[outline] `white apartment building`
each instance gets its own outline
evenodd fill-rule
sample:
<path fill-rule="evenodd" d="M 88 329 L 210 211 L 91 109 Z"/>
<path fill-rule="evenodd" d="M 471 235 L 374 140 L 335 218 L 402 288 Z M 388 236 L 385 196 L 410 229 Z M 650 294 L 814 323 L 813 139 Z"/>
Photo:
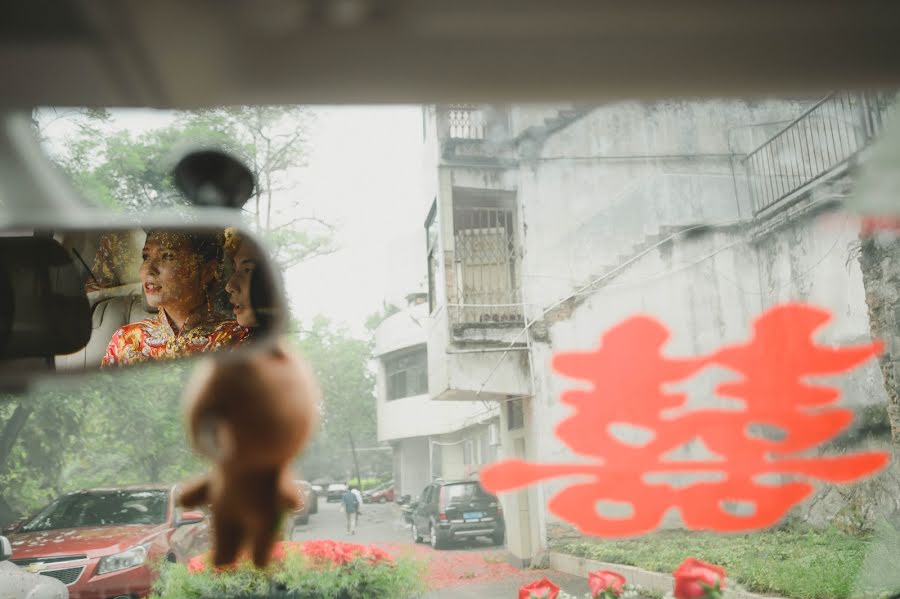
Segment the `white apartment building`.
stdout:
<path fill-rule="evenodd" d="M 462 479 L 475 475 L 483 464 L 495 461 L 499 442 L 497 431 L 498 409 L 496 405 L 473 402 L 447 403 L 431 402 L 428 392 L 427 352 L 425 333 L 427 317 L 427 294 L 410 294 L 407 307 L 386 319 L 375 331 L 376 384 L 378 441 L 389 443 L 393 450 L 395 491 L 398 496 L 408 494 L 416 498 L 435 478 Z"/>

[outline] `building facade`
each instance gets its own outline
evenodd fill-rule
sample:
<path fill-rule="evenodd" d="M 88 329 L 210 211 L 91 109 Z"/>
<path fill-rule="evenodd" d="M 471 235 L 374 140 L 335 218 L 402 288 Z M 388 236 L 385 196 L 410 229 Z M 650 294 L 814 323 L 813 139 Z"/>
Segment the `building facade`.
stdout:
<path fill-rule="evenodd" d="M 843 345 L 863 342 L 879 332 L 869 313 L 874 296 L 881 294 L 898 307 L 890 276 L 866 272 L 860 258 L 860 222 L 847 211 L 859 167 L 888 115 L 885 97 L 841 92 L 822 98 L 625 102 L 599 106 L 433 106 L 424 108 L 426 167 L 426 246 L 429 292 L 421 323 L 427 353 L 428 399 L 445 406 L 494 404 L 499 408 L 500 457 L 553 462 L 582 461 L 553 432 L 571 410 L 558 397 L 575 383 L 555 374 L 550 365 L 555 352 L 596 349 L 601 333 L 635 313 L 650 314 L 671 328 L 667 353 L 696 356 L 747 338 L 753 319 L 766 309 L 786 301 L 804 301 L 829 309 L 834 318 L 818 341 Z M 508 551 L 515 562 L 528 563 L 548 547 L 548 530 L 558 523 L 546 508 L 548 498 L 570 481 L 560 479 L 503 495 Z M 839 380 L 844 401 L 859 409 L 870 405 L 882 411 L 892 390 L 885 365 L 872 361 Z M 723 373 L 703 372 L 684 391 L 701 405 L 717 401 L 711 391 Z M 897 331 L 891 315 L 878 326 Z M 685 447 L 688 457 L 703 449 Z M 676 513 L 666 522 L 678 526 Z"/>

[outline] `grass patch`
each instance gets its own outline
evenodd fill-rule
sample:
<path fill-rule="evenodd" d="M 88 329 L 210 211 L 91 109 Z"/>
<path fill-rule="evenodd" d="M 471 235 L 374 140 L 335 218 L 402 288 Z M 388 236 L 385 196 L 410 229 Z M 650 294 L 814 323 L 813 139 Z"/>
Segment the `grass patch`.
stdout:
<path fill-rule="evenodd" d="M 687 557 L 692 556 L 724 567 L 729 578 L 750 591 L 800 599 L 845 599 L 858 596 L 885 596 L 900 589 L 880 588 L 877 583 L 861 592 L 859 582 L 873 539 L 873 534 L 854 535 L 831 528 L 816 528 L 805 525 L 792 525 L 786 527 L 742 535 L 725 535 L 680 531 L 661 531 L 641 538 L 615 541 L 595 540 L 566 544 L 556 548 L 561 552 L 607 562 L 636 566 L 647 570 L 670 573 Z"/>

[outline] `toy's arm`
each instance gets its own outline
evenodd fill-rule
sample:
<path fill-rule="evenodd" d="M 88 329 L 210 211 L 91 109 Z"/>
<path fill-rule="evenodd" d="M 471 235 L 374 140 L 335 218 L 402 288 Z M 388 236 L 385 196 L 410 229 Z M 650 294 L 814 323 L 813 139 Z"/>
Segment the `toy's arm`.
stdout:
<path fill-rule="evenodd" d="M 301 509 L 303 504 L 302 493 L 295 485 L 285 471 L 279 480 L 278 495 L 286 509 L 295 511 Z"/>

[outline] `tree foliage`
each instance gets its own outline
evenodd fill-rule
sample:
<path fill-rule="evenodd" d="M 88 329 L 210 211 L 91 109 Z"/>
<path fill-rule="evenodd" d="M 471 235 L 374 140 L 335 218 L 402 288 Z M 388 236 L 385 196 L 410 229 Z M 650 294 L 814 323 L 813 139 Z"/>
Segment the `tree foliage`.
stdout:
<path fill-rule="evenodd" d="M 167 363 L 153 367 L 106 371 L 82 378 L 77 385 L 67 381 L 36 389 L 27 395 L 5 398 L 0 405 L 0 447 L 10 447 L 6 454 L 0 453 L 0 522 L 32 512 L 59 494 L 83 488 L 132 484 L 169 483 L 200 473 L 204 467 L 189 447 L 184 430 L 180 397 L 192 365 L 185 363 Z M 17 411 L 22 425 L 17 431 L 10 430 L 10 424 L 16 422 Z"/>
<path fill-rule="evenodd" d="M 172 484 L 203 472 L 209 465 L 198 458 L 188 443 L 183 416 L 182 393 L 194 366 L 193 360 L 105 371 L 81 378 L 76 384 L 66 381 L 36 389 L 25 396 L 7 396 L 0 403 L 0 525 L 35 510 L 59 494 L 83 488 L 152 483 Z M 311 364 L 322 388 L 321 421 L 319 432 L 295 465 L 306 478 L 346 478 L 354 471 L 348 436 L 353 435 L 363 475 L 390 472 L 390 453 L 382 451 L 364 451 L 377 445 L 374 378 L 367 365 L 370 353 L 369 341 L 356 338 L 323 317 L 315 318 L 306 329 L 299 326 L 292 337 L 295 347 Z"/>
<path fill-rule="evenodd" d="M 374 390 L 374 375 L 368 367 L 370 348 L 368 340 L 355 338 L 323 317 L 318 317 L 311 322 L 308 329 L 301 329 L 296 335 L 296 347 L 311 364 L 317 375 L 323 396 L 320 430 L 301 458 L 298 464 L 304 476 L 310 479 L 323 478 L 337 480 L 354 475 L 352 454 L 350 450 L 350 435 L 357 449 L 361 475 L 386 473 L 390 471 L 390 453 L 383 451 L 371 451 L 377 444 L 376 405 Z"/>
<path fill-rule="evenodd" d="M 188 148 L 205 147 L 223 148 L 240 157 L 253 171 L 258 185 L 243 211 L 249 226 L 269 240 L 276 261 L 283 271 L 311 258 L 334 252 L 334 230 L 330 224 L 304 212 L 302 198 L 293 193 L 297 172 L 307 164 L 309 122 L 312 117 L 306 108 L 298 106 L 249 106 L 220 108 L 178 113 L 165 125 L 138 132 L 117 128 L 110 112 L 99 110 L 52 111 L 46 114 L 37 113 L 33 119 L 39 135 L 47 141 L 47 131 L 54 122 L 64 118 L 68 124 L 64 138 L 48 144 L 52 157 L 85 196 L 99 204 L 122 209 L 142 210 L 183 205 L 184 200 L 173 187 L 170 172 L 178 156 Z"/>

